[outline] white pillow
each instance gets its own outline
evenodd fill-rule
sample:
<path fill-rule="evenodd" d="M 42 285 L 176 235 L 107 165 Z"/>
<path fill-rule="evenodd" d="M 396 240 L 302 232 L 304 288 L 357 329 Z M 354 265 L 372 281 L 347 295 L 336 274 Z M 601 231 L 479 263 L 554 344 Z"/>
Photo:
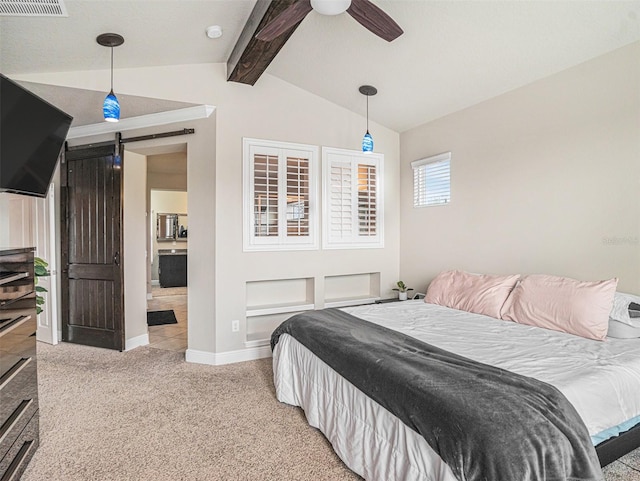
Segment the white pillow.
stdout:
<path fill-rule="evenodd" d="M 640 318 L 631 318 L 629 312 L 629 304 L 633 302 L 640 304 L 640 296 L 619 292 L 615 292 L 612 309 L 609 317 L 614 320 L 631 326 L 640 328 Z"/>
<path fill-rule="evenodd" d="M 607 335 L 608 337 L 624 339 L 636 338 L 640 338 L 640 327 L 635 327 L 625 323 L 619 322 L 612 318 L 609 319 L 608 331 Z"/>

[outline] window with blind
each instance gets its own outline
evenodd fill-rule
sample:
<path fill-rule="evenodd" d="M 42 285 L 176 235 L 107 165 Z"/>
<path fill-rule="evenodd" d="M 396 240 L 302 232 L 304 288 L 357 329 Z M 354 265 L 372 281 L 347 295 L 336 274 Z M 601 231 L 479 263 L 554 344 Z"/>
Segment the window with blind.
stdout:
<path fill-rule="evenodd" d="M 330 148 L 323 148 L 323 248 L 340 248 L 383 247 L 383 200 L 382 183 L 383 156 L 379 154 Z"/>
<path fill-rule="evenodd" d="M 451 199 L 450 178 L 450 165 L 451 153 L 447 152 L 442 154 L 414 161 L 410 164 L 413 170 L 414 182 L 414 207 L 419 207 L 440 205 L 444 205 L 449 203 Z"/>
<path fill-rule="evenodd" d="M 316 196 L 317 147 L 306 145 L 285 143 L 254 139 L 243 139 L 244 173 L 244 251 L 259 250 L 277 250 L 318 249 Z"/>

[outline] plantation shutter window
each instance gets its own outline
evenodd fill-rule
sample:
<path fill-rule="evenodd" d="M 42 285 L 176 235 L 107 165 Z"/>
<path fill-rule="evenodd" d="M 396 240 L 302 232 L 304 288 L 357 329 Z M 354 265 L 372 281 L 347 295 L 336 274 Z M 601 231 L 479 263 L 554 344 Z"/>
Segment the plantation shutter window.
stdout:
<path fill-rule="evenodd" d="M 274 155 L 268 155 L 256 154 L 253 159 L 254 163 L 254 236 L 278 236 L 278 156 Z"/>
<path fill-rule="evenodd" d="M 317 148 L 312 146 L 245 138 L 243 143 L 244 171 L 244 250 L 280 250 L 317 249 L 317 186 Z"/>
<path fill-rule="evenodd" d="M 353 232 L 352 205 L 353 201 L 352 188 L 352 166 L 350 161 L 343 162 L 337 161 L 330 166 L 330 199 L 329 216 L 327 220 L 329 221 L 329 228 L 332 236 L 339 238 L 351 238 Z"/>
<path fill-rule="evenodd" d="M 445 153 L 412 162 L 411 166 L 413 170 L 414 182 L 414 207 L 421 207 L 448 204 L 451 200 L 450 177 L 450 166 L 451 152 Z"/>
<path fill-rule="evenodd" d="M 376 167 L 372 165 L 358 165 L 358 204 L 359 234 L 362 236 L 376 236 L 377 207 L 376 184 Z"/>
<path fill-rule="evenodd" d="M 382 221 L 383 205 L 381 174 L 384 156 L 378 154 L 329 148 L 323 148 L 323 187 L 324 191 L 323 214 L 323 248 L 348 248 L 383 247 Z"/>
<path fill-rule="evenodd" d="M 287 236 L 309 236 L 309 158 L 286 157 L 286 166 L 286 200 Z"/>

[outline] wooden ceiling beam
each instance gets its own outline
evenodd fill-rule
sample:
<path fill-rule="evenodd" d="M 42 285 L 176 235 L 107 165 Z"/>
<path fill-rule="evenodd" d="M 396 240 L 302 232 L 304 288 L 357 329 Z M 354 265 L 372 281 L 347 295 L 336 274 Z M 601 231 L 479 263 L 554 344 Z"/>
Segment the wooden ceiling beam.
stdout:
<path fill-rule="evenodd" d="M 255 39 L 255 34 L 259 31 L 284 10 L 293 4 L 297 0 L 258 0 L 227 62 L 227 69 L 228 81 L 232 81 L 252 85 L 256 82 L 298 26 L 300 22 L 284 34 L 270 42 L 266 42 Z"/>

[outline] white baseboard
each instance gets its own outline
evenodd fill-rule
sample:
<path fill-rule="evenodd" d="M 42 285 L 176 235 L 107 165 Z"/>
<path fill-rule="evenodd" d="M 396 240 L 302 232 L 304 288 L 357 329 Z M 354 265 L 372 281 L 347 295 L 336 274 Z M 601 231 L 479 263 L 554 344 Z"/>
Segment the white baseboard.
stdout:
<path fill-rule="evenodd" d="M 147 293 L 146 298 L 148 300 L 152 300 L 153 298 L 153 297 L 152 293 Z"/>
<path fill-rule="evenodd" d="M 159 280 L 152 280 L 151 283 L 152 286 L 159 286 L 160 284 Z"/>
<path fill-rule="evenodd" d="M 185 358 L 187 362 L 212 365 L 222 365 L 271 357 L 272 353 L 270 346 L 263 346 L 253 348 L 219 353 L 215 353 L 190 349 L 186 349 Z"/>
<path fill-rule="evenodd" d="M 138 347 L 148 345 L 149 343 L 149 333 L 144 334 L 130 339 L 125 339 L 125 351 L 128 351 Z"/>

